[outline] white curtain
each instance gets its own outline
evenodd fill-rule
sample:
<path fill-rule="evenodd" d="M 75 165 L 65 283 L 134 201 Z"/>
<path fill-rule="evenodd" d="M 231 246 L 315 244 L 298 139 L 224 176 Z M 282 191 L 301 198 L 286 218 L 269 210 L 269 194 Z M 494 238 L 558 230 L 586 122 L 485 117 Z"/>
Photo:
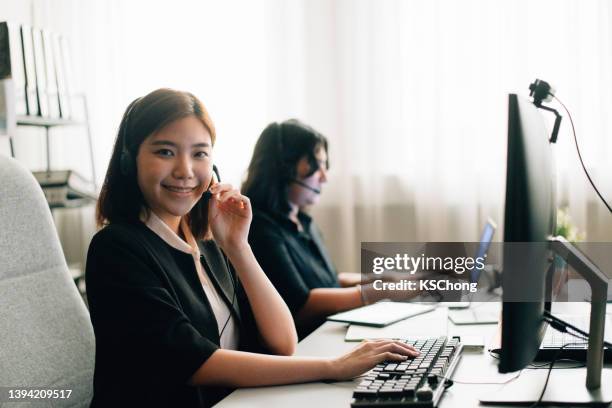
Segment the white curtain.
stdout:
<path fill-rule="evenodd" d="M 298 113 L 278 109 L 282 116 L 298 114 L 330 137 L 332 168 L 321 205 L 313 210 L 331 246 L 340 270 L 357 270 L 359 266 L 359 243 L 365 241 L 476 240 L 487 216 L 502 224 L 505 188 L 507 93 L 528 94 L 528 85 L 538 77 L 553 84 L 573 115 L 585 163 L 603 194 L 612 202 L 612 166 L 606 158 L 612 156 L 611 129 L 608 112 L 612 112 L 611 9 L 608 1 L 446 1 L 361 0 L 285 2 L 275 1 L 276 57 L 282 60 L 272 66 L 279 72 L 274 94 L 279 104 L 298 107 Z M 612 217 L 596 197 L 578 163 L 567 115 L 562 111 L 564 121 L 556 148 L 559 205 L 568 205 L 576 224 L 593 242 L 612 238 Z M 291 71 L 291 63 L 283 62 L 290 53 L 299 55 L 299 70 Z M 552 126 L 551 114 L 543 113 Z M 501 227 L 496 239 L 504 235 Z"/>
<path fill-rule="evenodd" d="M 34 24 L 71 35 L 79 87 L 89 95 L 99 179 L 103 176 L 123 109 L 132 99 L 158 87 L 167 86 L 188 90 L 199 96 L 209 108 L 219 133 L 215 159 L 226 179 L 237 185 L 242 179 L 257 136 L 268 122 L 297 116 L 329 136 L 332 171 L 320 203 L 313 211 L 340 271 L 358 270 L 360 241 L 476 240 L 487 216 L 502 224 L 505 186 L 507 93 L 528 94 L 527 86 L 538 77 L 553 84 L 573 115 L 585 163 L 603 194 L 612 202 L 612 150 L 610 113 L 612 109 L 612 9 L 608 0 L 306 0 L 154 1 L 33 0 Z M 565 113 L 556 150 L 559 204 L 568 206 L 576 224 L 593 242 L 612 239 L 612 219 L 588 184 L 578 162 Z"/>

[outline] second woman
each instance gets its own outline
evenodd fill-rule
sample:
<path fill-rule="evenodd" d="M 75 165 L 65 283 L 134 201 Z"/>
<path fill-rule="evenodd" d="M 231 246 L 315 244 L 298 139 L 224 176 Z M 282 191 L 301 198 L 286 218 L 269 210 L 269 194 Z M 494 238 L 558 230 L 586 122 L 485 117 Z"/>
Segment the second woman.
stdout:
<path fill-rule="evenodd" d="M 317 131 L 297 120 L 289 120 L 281 123 L 273 123 L 265 128 L 256 144 L 248 170 L 247 178 L 242 187 L 242 193 L 249 197 L 254 209 L 254 216 L 249 236 L 249 241 L 259 263 L 289 307 L 294 317 L 300 338 L 304 337 L 321 324 L 328 315 L 364 305 L 358 274 L 337 274 L 323 242 L 320 232 L 304 209 L 317 203 L 329 168 L 327 139 Z"/>

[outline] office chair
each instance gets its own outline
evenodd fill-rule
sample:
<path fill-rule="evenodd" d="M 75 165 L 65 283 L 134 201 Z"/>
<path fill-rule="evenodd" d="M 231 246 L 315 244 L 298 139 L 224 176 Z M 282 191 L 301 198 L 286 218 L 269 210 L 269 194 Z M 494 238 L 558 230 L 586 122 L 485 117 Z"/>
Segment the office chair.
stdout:
<path fill-rule="evenodd" d="M 33 389 L 72 390 L 69 398 L 61 399 L 31 400 L 31 404 L 58 407 L 88 407 L 93 393 L 94 345 L 94 334 L 87 309 L 70 275 L 47 202 L 40 187 L 31 173 L 22 165 L 13 159 L 0 155 L 0 407 L 8 401 L 9 389 Z"/>

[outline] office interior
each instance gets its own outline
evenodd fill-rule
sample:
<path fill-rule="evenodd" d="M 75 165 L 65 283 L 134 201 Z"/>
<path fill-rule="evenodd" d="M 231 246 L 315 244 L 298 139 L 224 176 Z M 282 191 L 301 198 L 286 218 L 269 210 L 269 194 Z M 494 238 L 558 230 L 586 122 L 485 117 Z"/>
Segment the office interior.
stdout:
<path fill-rule="evenodd" d="M 0 0 L 0 19 L 62 35 L 69 49 L 66 71 L 73 103 L 72 118 L 77 125 L 51 127 L 24 125 L 0 129 L 0 156 L 12 156 L 32 172 L 53 168 L 78 172 L 99 194 L 123 113 L 131 100 L 163 86 L 196 94 L 209 110 L 217 131 L 214 160 L 226 182 L 241 185 L 257 138 L 268 123 L 296 118 L 314 127 L 328 138 L 330 167 L 319 204 L 310 208 L 338 272 L 360 272 L 361 242 L 477 242 L 488 219 L 498 224 L 493 242 L 503 242 L 507 163 L 508 93 L 529 99 L 529 85 L 537 78 L 547 81 L 570 112 L 582 159 L 590 177 L 608 203 L 612 202 L 612 57 L 612 5 L 606 0 L 527 1 L 445 0 L 367 0 L 361 1 L 315 0 L 148 1 L 140 0 Z M 590 184 L 578 156 L 569 117 L 557 100 L 546 102 L 564 117 L 553 149 L 557 222 L 571 242 L 612 243 L 612 215 Z M 65 259 L 81 292 L 85 293 L 83 273 L 89 242 L 96 232 L 94 199 L 89 204 L 51 210 Z M 342 384 L 314 384 L 245 390 L 221 402 L 221 406 L 245 406 L 250 398 L 270 407 L 316 395 L 323 406 L 348 406 L 355 383 Z M 458 363 L 458 375 L 467 382 L 492 378 L 495 384 L 512 377 L 497 373 L 496 361 L 485 350 L 498 334 L 496 325 L 475 325 L 458 328 L 450 323 L 445 333 L 483 339 L 485 347 L 463 359 L 486 367 L 480 375 Z M 344 341 L 346 325 L 328 322 L 298 346 L 298 353 L 331 353 L 354 346 Z M 443 406 L 476 405 L 482 386 L 457 383 L 440 402 Z M 549 130 L 553 128 L 554 114 L 540 112 Z M 428 314 L 422 314 L 417 321 L 427 325 Z M 582 388 L 584 377 L 570 387 Z M 601 270 L 612 279 L 612 270 Z"/>

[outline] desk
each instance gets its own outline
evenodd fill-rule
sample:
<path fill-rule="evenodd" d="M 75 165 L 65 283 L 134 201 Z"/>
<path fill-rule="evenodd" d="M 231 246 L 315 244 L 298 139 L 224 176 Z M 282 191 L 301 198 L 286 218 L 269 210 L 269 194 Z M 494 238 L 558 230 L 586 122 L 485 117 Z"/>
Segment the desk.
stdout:
<path fill-rule="evenodd" d="M 333 407 L 349 407 L 353 390 L 359 380 L 329 383 L 320 382 L 282 386 L 237 389 L 216 406 L 222 408 L 245 407 L 259 407 L 263 408 L 288 406 L 292 408 Z M 448 321 L 448 336 L 480 336 L 485 338 L 485 351 L 481 353 L 464 352 L 452 378 L 459 381 L 476 382 L 503 382 L 513 377 L 517 373 L 499 374 L 497 368 L 497 360 L 486 351 L 497 331 L 497 325 L 475 325 L 457 326 Z M 298 344 L 296 355 L 303 356 L 336 357 L 352 349 L 356 343 L 345 342 L 344 338 L 348 324 L 327 322 Z M 440 403 L 439 407 L 473 407 L 479 405 L 479 397 L 489 392 L 493 392 L 501 386 L 497 384 L 455 384 L 447 390 Z M 554 386 L 555 377 L 561 377 L 571 370 L 557 370 L 552 373 L 549 387 Z M 581 310 L 588 310 L 588 304 L 573 304 L 571 310 L 575 312 L 577 308 Z M 584 387 L 586 372 L 583 367 L 582 381 L 575 387 Z M 556 312 L 567 312 L 570 304 L 562 304 L 562 309 Z M 545 376 L 546 370 L 535 370 Z"/>

